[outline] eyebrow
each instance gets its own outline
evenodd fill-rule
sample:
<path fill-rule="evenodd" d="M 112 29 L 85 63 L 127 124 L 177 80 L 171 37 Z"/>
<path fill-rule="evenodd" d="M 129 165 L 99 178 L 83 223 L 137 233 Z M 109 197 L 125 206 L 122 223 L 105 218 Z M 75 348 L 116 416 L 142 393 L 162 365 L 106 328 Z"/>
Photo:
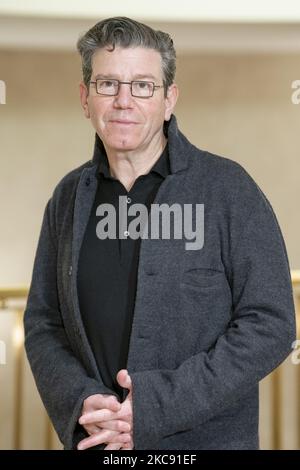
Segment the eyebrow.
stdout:
<path fill-rule="evenodd" d="M 135 75 L 133 80 L 145 79 L 149 79 L 157 80 L 157 78 L 153 75 L 150 73 L 146 73 L 148 74 L 139 74 Z M 95 79 L 116 79 L 118 78 L 115 78 L 115 74 L 97 74 L 95 77 Z"/>

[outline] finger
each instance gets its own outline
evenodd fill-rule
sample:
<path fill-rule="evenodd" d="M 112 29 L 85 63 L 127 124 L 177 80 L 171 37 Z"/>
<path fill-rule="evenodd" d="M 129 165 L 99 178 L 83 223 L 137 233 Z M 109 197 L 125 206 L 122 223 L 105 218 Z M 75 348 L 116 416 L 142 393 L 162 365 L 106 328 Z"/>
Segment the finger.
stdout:
<path fill-rule="evenodd" d="M 131 442 L 131 438 L 130 434 L 126 433 L 117 433 L 115 436 L 110 439 L 108 443 L 117 443 L 119 442 L 124 444 L 125 443 L 129 443 Z"/>
<path fill-rule="evenodd" d="M 130 432 L 130 440 L 124 444 L 125 450 L 132 450 L 134 448 L 133 437 L 132 439 L 132 435 Z"/>
<path fill-rule="evenodd" d="M 117 399 L 115 396 L 107 396 L 103 395 L 102 404 L 102 406 L 99 406 L 98 409 L 101 409 L 106 408 L 111 410 L 112 411 L 117 411 L 121 408 L 121 404 Z"/>
<path fill-rule="evenodd" d="M 131 444 L 127 443 L 123 444 L 122 445 L 121 451 L 122 450 L 126 450 L 124 451 L 128 450 L 126 451 L 130 450 L 133 450 L 133 446 Z"/>
<path fill-rule="evenodd" d="M 130 440 L 126 443 L 125 444 L 126 448 L 128 445 L 128 447 L 131 451 L 134 447 L 134 444 L 131 433 L 130 435 Z"/>
<path fill-rule="evenodd" d="M 86 413 L 79 418 L 79 424 L 83 425 L 88 424 L 94 424 L 98 422 L 106 421 L 115 419 L 118 417 L 116 413 L 107 409 L 102 409 L 95 411 Z"/>
<path fill-rule="evenodd" d="M 96 425 L 92 425 L 91 424 L 83 426 L 87 433 L 90 435 L 100 432 L 102 429 Z"/>
<path fill-rule="evenodd" d="M 120 409 L 121 405 L 115 396 L 113 395 L 96 394 L 89 397 L 85 400 L 86 408 L 85 406 L 86 411 L 91 411 L 106 408 L 110 409 L 113 411 L 117 411 Z"/>
<path fill-rule="evenodd" d="M 125 445 L 121 443 L 110 443 L 112 444 L 108 444 L 103 450 L 120 450 L 122 449 L 122 445 Z"/>
<path fill-rule="evenodd" d="M 131 431 L 131 427 L 130 424 L 122 420 L 115 420 L 117 419 L 114 420 L 106 421 L 98 423 L 96 424 L 102 429 L 106 429 L 121 432 L 129 432 Z M 89 425 L 87 426 L 92 426 L 90 425 Z"/>
<path fill-rule="evenodd" d="M 114 443 L 123 442 L 121 443 L 130 442 L 131 437 L 130 434 L 123 433 L 119 433 L 114 431 L 103 431 L 93 435 L 80 441 L 77 447 L 78 450 L 84 450 L 88 448 L 93 447 L 100 444 L 107 443 L 107 444 Z"/>
<path fill-rule="evenodd" d="M 110 443 L 112 438 L 117 436 L 119 433 L 112 431 L 100 431 L 100 432 L 82 440 L 78 443 L 77 448 L 79 450 L 84 450 L 95 446 L 101 444 L 105 443 Z"/>

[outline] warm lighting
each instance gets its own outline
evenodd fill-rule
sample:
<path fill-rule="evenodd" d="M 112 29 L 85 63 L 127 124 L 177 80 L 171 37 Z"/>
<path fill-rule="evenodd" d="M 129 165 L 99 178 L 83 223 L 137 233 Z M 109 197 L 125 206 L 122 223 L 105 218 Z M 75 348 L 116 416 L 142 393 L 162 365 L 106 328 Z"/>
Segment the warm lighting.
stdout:
<path fill-rule="evenodd" d="M 300 270 L 292 270 L 292 278 L 293 284 L 300 284 Z"/>
<path fill-rule="evenodd" d="M 20 349 L 23 345 L 24 341 L 24 334 L 22 326 L 19 324 L 18 324 L 14 327 L 12 336 L 13 340 L 13 344 L 16 349 Z"/>
<path fill-rule="evenodd" d="M 0 365 L 5 365 L 6 363 L 6 345 L 4 341 L 0 340 Z"/>

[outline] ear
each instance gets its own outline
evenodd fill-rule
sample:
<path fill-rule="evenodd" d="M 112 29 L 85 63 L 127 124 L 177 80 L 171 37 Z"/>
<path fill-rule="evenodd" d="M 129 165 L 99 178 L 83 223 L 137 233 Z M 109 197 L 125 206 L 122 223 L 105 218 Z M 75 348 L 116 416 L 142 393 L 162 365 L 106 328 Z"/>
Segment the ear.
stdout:
<path fill-rule="evenodd" d="M 88 90 L 84 82 L 80 82 L 79 87 L 80 95 L 80 99 L 82 107 L 84 111 L 85 117 L 89 119 L 90 117 L 90 115 L 88 103 Z"/>
<path fill-rule="evenodd" d="M 175 107 L 178 97 L 179 93 L 178 86 L 174 83 L 170 85 L 167 91 L 167 96 L 165 99 L 165 121 L 169 121 Z"/>

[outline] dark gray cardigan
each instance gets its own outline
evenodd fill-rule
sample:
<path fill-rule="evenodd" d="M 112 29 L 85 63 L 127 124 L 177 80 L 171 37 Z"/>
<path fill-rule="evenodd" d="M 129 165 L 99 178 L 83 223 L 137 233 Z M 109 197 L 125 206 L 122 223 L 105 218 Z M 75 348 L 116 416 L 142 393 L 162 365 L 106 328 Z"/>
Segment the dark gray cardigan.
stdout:
<path fill-rule="evenodd" d="M 287 357 L 295 336 L 295 316 L 288 260 L 283 239 L 271 206 L 257 185 L 238 163 L 195 148 L 178 130 L 175 115 L 167 125 L 171 172 L 159 189 L 154 203 L 204 204 L 205 236 L 203 249 L 195 251 L 185 251 L 185 240 L 174 239 L 142 240 L 141 246 L 135 307 L 127 368 L 133 381 L 134 449 L 254 449 L 258 447 L 258 382 Z M 96 136 L 95 153 L 93 159 L 65 176 L 56 188 L 45 210 L 25 316 L 25 346 L 40 395 L 65 449 L 72 449 L 83 436 L 82 429 L 77 423 L 84 398 L 96 393 L 112 393 L 103 384 L 84 330 L 79 309 L 76 281 L 79 252 L 97 186 L 95 174 L 99 157 L 99 140 Z"/>

